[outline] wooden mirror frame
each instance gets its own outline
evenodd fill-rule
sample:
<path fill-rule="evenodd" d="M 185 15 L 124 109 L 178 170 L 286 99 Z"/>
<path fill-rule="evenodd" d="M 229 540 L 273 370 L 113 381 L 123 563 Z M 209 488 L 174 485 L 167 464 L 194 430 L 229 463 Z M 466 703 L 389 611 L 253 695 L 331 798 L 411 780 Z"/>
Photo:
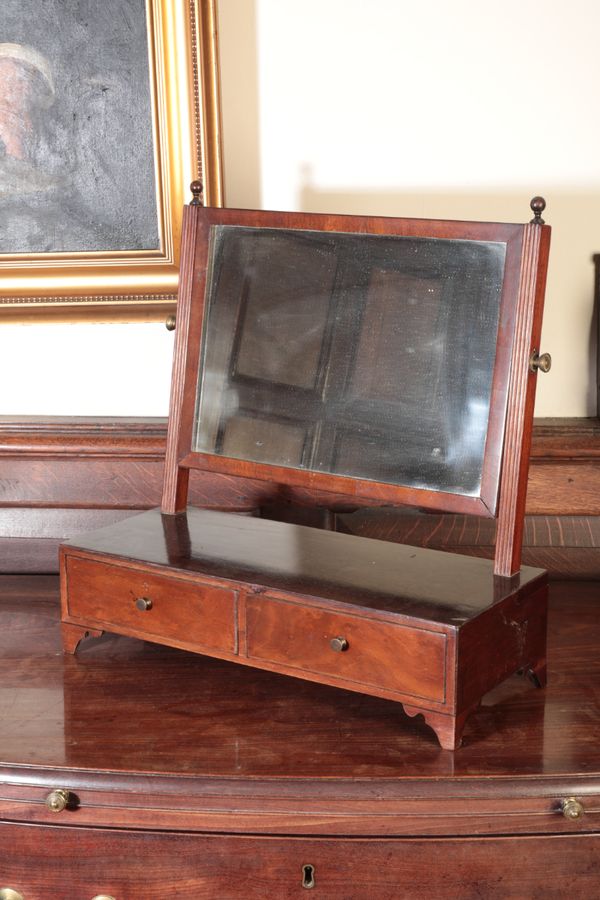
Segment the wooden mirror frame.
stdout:
<path fill-rule="evenodd" d="M 199 202 L 200 185 L 194 184 L 194 201 L 184 209 L 181 257 L 181 268 L 162 512 L 175 515 L 186 510 L 189 470 L 198 469 L 346 496 L 350 502 L 358 500 L 376 505 L 402 505 L 498 518 L 494 572 L 501 576 L 513 576 L 520 568 L 522 534 L 537 370 L 531 363 L 539 346 L 550 237 L 550 229 L 540 217 L 545 205 L 540 197 L 531 202 L 536 217 L 527 225 L 294 213 L 205 208 Z M 215 225 L 280 228 L 481 241 L 499 241 L 507 244 L 496 356 L 493 374 L 490 413 L 483 464 L 482 489 L 477 497 L 396 485 L 192 452 L 192 436 L 202 341 L 203 314 L 210 228 Z"/>

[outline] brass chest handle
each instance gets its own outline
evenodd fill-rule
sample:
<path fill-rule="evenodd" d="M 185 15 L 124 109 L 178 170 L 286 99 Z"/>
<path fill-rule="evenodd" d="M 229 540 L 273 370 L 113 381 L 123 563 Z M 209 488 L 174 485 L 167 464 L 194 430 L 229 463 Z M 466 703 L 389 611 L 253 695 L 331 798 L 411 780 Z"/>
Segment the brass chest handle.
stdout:
<path fill-rule="evenodd" d="M 564 817 L 570 820 L 576 820 L 580 818 L 585 814 L 585 810 L 581 802 L 572 797 L 562 801 L 561 810 Z"/>
<path fill-rule="evenodd" d="M 68 807 L 73 798 L 70 792 L 65 789 L 56 789 L 46 796 L 45 803 L 46 807 L 53 812 L 62 812 Z"/>

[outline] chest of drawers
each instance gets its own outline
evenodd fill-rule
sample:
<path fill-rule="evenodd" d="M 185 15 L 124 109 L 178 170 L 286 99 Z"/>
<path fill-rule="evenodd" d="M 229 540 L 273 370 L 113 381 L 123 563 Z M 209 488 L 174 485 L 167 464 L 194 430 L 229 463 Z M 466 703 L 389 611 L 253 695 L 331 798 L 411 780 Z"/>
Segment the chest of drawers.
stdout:
<path fill-rule="evenodd" d="M 550 683 L 546 691 L 534 691 L 520 678 L 510 678 L 490 692 L 467 725 L 463 746 L 456 754 L 441 750 L 420 719 L 406 719 L 397 705 L 381 698 L 301 681 L 113 633 L 84 644 L 76 657 L 61 654 L 57 582 L 54 578 L 3 578 L 0 593 L 0 886 L 28 900 L 68 900 L 212 897 L 241 898 L 324 896 L 328 898 L 411 898 L 417 890 L 423 898 L 592 897 L 600 885 L 600 759 L 599 740 L 600 675 L 595 655 L 600 635 L 594 583 L 552 585 L 549 638 Z M 266 636 L 261 652 L 271 656 Z"/>

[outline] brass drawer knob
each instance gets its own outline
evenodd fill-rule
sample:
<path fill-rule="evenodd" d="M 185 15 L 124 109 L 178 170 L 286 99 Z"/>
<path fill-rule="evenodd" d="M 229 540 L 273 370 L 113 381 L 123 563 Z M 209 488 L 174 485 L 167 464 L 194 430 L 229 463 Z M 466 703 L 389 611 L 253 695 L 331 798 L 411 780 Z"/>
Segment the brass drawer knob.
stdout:
<path fill-rule="evenodd" d="M 0 888 L 0 900 L 25 900 L 22 894 L 10 888 Z"/>
<path fill-rule="evenodd" d="M 54 812 L 62 812 L 67 808 L 72 798 L 71 793 L 65 789 L 57 789 L 48 794 L 45 801 L 45 804 L 48 809 Z"/>
<path fill-rule="evenodd" d="M 572 797 L 562 801 L 561 808 L 564 817 L 570 820 L 575 820 L 580 818 L 585 814 L 585 810 L 582 804 L 576 798 Z"/>
<path fill-rule="evenodd" d="M 552 363 L 551 355 L 548 353 L 544 353 L 539 355 L 537 350 L 534 350 L 530 358 L 529 365 L 530 371 L 535 373 L 539 370 L 543 373 L 547 373 L 550 371 Z"/>
<path fill-rule="evenodd" d="M 103 894 L 99 894 L 92 898 L 92 900 L 115 900 L 115 898 L 110 895 Z"/>
<path fill-rule="evenodd" d="M 343 637 L 334 637 L 330 642 L 330 648 L 336 652 L 343 652 L 347 650 L 349 646 L 348 641 Z"/>
<path fill-rule="evenodd" d="M 147 611 L 151 610 L 153 605 L 151 600 L 147 598 L 143 597 L 138 597 L 135 601 L 136 608 L 141 611 Z"/>

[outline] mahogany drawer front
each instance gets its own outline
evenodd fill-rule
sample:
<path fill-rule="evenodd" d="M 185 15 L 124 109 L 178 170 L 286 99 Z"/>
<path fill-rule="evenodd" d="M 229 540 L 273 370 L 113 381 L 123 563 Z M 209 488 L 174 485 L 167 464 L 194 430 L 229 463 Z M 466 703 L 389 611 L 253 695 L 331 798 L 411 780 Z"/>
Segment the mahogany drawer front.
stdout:
<path fill-rule="evenodd" d="M 25 900 L 46 900 L 54 896 L 63 900 L 87 900 L 104 895 L 118 900 L 216 898 L 256 900 L 272 897 L 282 900 L 301 897 L 312 878 L 315 895 L 334 900 L 400 900 L 417 896 L 426 900 L 484 897 L 488 900 L 531 897 L 558 898 L 595 898 L 600 878 L 600 835 L 529 837 L 372 840 L 362 839 L 267 838 L 137 832 L 101 829 L 0 824 L 0 886 L 18 891 Z"/>
<path fill-rule="evenodd" d="M 446 699 L 446 660 L 447 638 L 444 633 L 365 618 L 347 613 L 339 613 L 262 596 L 256 597 L 248 596 L 246 603 L 246 650 L 249 658 L 281 664 L 307 672 L 328 676 L 337 680 L 399 693 L 411 697 L 444 703 Z M 331 643 L 341 638 L 348 646 L 336 652 Z"/>
<path fill-rule="evenodd" d="M 193 779 L 186 785 L 177 785 L 178 779 L 168 778 L 157 793 L 153 788 L 153 777 L 128 775 L 117 790 L 111 779 L 111 788 L 85 785 L 89 775 L 77 774 L 74 784 L 72 775 L 42 786 L 9 781 L 0 784 L 0 822 L 74 827 L 160 830 L 164 832 L 181 832 L 293 836 L 309 834 L 315 837 L 398 839 L 405 837 L 441 837 L 509 835 L 574 835 L 600 831 L 600 794 L 589 793 L 587 784 L 580 792 L 571 785 L 555 785 L 556 791 L 514 792 L 493 779 L 483 787 L 475 784 L 471 794 L 455 785 L 448 796 L 442 785 L 441 795 L 427 796 L 420 785 L 413 790 L 386 782 L 386 788 L 373 793 L 372 779 L 363 785 L 345 785 L 317 780 L 309 787 L 305 780 L 293 785 L 269 781 L 258 788 L 254 782 L 241 780 L 234 788 L 228 780 L 216 782 L 196 793 Z M 66 805 L 55 806 L 60 797 Z"/>
<path fill-rule="evenodd" d="M 73 556 L 66 556 L 67 610 L 70 617 L 94 621 L 110 630 L 110 626 L 118 626 L 140 635 L 157 636 L 183 643 L 223 652 L 235 653 L 237 645 L 236 624 L 236 592 L 223 588 L 150 573 L 141 569 L 110 564 Z"/>

